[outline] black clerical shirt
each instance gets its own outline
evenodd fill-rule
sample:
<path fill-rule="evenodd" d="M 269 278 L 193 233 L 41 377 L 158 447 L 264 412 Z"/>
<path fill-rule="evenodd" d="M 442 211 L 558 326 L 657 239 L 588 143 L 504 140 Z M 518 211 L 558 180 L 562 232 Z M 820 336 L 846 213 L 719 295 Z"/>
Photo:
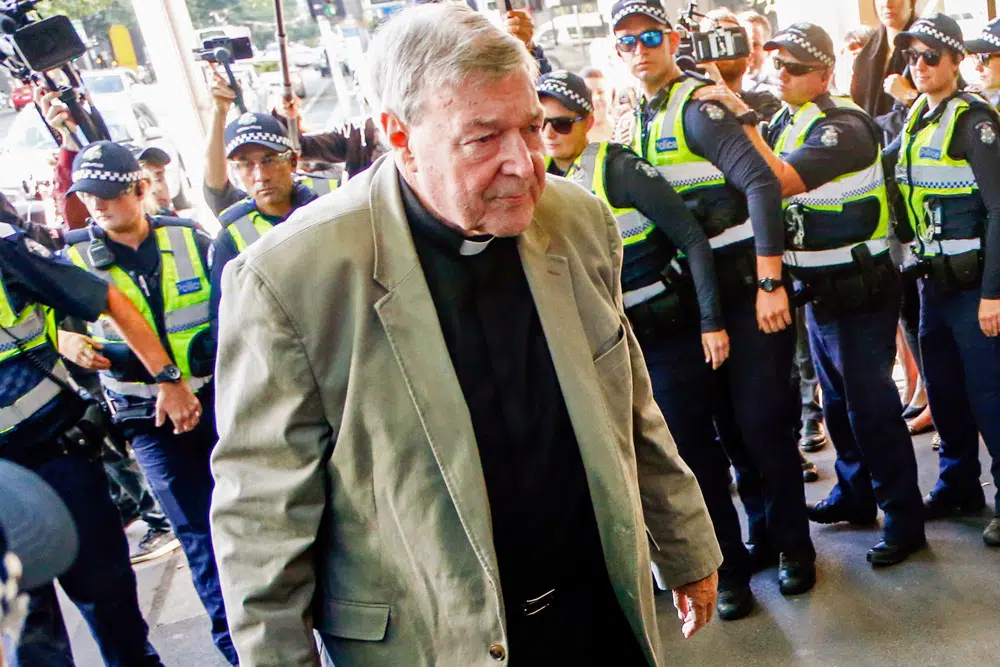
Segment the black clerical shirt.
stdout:
<path fill-rule="evenodd" d="M 465 237 L 433 216 L 401 178 L 404 207 L 449 353 L 471 416 L 490 503 L 495 546 L 508 613 L 517 613 L 522 602 L 559 587 L 568 578 L 606 570 L 581 455 L 530 289 L 520 259 L 515 238 L 495 238 L 478 254 L 463 256 L 460 252 Z"/>

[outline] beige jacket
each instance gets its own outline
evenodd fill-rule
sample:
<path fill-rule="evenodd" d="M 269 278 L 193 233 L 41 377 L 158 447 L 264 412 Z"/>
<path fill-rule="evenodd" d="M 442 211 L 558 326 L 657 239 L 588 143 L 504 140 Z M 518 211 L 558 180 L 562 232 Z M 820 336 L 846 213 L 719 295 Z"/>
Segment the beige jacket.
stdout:
<path fill-rule="evenodd" d="M 337 667 L 497 667 L 496 645 L 506 648 L 505 619 L 484 480 L 471 422 L 404 215 L 394 162 L 384 158 L 341 189 L 300 210 L 225 268 L 217 373 L 219 444 L 212 459 L 216 485 L 212 510 L 212 529 L 231 632 L 244 667 L 317 665 L 312 628 L 335 637 L 332 655 Z M 620 282 L 622 248 L 616 222 L 604 204 L 568 180 L 550 177 L 531 225 L 519 240 L 520 253 L 582 454 L 609 573 L 621 605 L 652 665 L 660 652 L 650 572 L 650 552 L 671 587 L 704 578 L 720 566 L 721 556 L 697 482 L 681 459 L 652 396 L 644 360 L 623 313 Z"/>

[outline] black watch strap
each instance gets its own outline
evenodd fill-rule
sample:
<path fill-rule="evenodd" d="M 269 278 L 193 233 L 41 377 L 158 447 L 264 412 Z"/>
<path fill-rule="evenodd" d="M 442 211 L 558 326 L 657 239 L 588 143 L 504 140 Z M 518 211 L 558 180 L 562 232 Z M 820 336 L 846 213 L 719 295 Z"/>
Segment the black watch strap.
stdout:
<path fill-rule="evenodd" d="M 182 373 L 176 365 L 172 364 L 167 364 L 153 379 L 155 384 L 166 383 L 177 383 L 181 381 L 183 377 Z"/>
<path fill-rule="evenodd" d="M 757 281 L 758 288 L 768 293 L 773 292 L 783 286 L 782 281 L 779 279 L 768 277 Z"/>
<path fill-rule="evenodd" d="M 750 110 L 735 117 L 738 122 L 743 125 L 758 125 L 762 119 L 755 109 L 750 109 Z"/>

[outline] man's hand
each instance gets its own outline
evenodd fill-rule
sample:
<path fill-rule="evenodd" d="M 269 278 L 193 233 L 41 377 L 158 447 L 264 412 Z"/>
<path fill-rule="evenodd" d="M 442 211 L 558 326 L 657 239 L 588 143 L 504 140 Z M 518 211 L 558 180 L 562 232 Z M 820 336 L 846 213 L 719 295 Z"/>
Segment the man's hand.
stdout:
<path fill-rule="evenodd" d="M 214 63 L 211 64 L 212 76 L 212 82 L 210 86 L 210 92 L 213 98 L 216 110 L 224 115 L 228 113 L 229 109 L 236 98 L 236 93 L 229 84 L 228 80 L 219 72 Z"/>
<path fill-rule="evenodd" d="M 987 299 L 981 298 L 978 316 L 981 329 L 986 336 L 993 337 L 1000 335 L 1000 299 Z"/>
<path fill-rule="evenodd" d="M 60 94 L 43 87 L 35 87 L 35 99 L 47 123 L 59 132 L 63 140 L 63 146 L 74 151 L 78 151 L 80 147 L 75 134 L 78 126 L 72 118 L 66 106 L 59 98 Z"/>
<path fill-rule="evenodd" d="M 724 84 L 720 83 L 715 85 L 700 88 L 693 94 L 693 98 L 700 101 L 714 101 L 720 103 L 726 108 L 735 116 L 741 115 L 751 110 L 751 107 L 744 102 L 738 95 Z"/>
<path fill-rule="evenodd" d="M 891 74 L 883 81 L 883 88 L 884 92 L 903 104 L 908 106 L 917 98 L 919 94 L 909 83 L 906 78 L 898 74 Z"/>
<path fill-rule="evenodd" d="M 506 12 L 505 17 L 506 28 L 507 32 L 524 43 L 529 50 L 533 49 L 533 34 L 534 28 L 532 18 L 528 12 L 524 10 L 513 10 Z"/>
<path fill-rule="evenodd" d="M 157 396 L 155 416 L 155 425 L 158 427 L 164 425 L 167 416 L 175 426 L 174 433 L 179 434 L 193 430 L 199 423 L 201 416 L 201 404 L 186 382 L 164 383 L 158 385 L 159 391 Z"/>
<path fill-rule="evenodd" d="M 768 292 L 758 289 L 756 306 L 758 323 L 760 330 L 766 333 L 776 333 L 786 328 L 792 324 L 792 319 L 787 291 L 783 286 L 772 292 Z"/>
<path fill-rule="evenodd" d="M 703 333 L 701 336 L 704 354 L 706 363 L 711 363 L 713 370 L 717 370 L 728 358 L 730 351 L 730 343 L 728 335 L 725 330 L 715 332 Z"/>
<path fill-rule="evenodd" d="M 681 586 L 673 590 L 673 599 L 675 607 L 678 611 L 678 617 L 683 621 L 682 632 L 685 638 L 690 638 L 710 621 L 714 614 L 716 604 L 718 583 L 718 574 L 714 572 L 709 576 L 699 581 Z"/>
<path fill-rule="evenodd" d="M 75 364 L 87 370 L 107 370 L 111 368 L 111 361 L 97 351 L 103 349 L 102 344 L 82 334 L 58 330 L 58 342 L 60 354 Z"/>
<path fill-rule="evenodd" d="M 280 105 L 276 109 L 280 115 L 287 119 L 301 119 L 301 101 L 298 97 L 293 95 L 291 99 L 286 99 L 283 95 L 280 100 Z"/>

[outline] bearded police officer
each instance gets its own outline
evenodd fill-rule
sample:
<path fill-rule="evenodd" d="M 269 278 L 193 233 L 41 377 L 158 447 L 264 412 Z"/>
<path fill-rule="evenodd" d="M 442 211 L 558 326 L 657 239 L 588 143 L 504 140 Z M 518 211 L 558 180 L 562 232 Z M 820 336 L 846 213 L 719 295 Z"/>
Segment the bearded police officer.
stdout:
<path fill-rule="evenodd" d="M 789 381 L 795 338 L 782 271 L 783 236 L 780 186 L 763 157 L 758 154 L 743 131 L 741 122 L 756 122 L 756 113 L 737 119 L 716 102 L 695 102 L 691 96 L 707 82 L 681 72 L 673 58 L 680 36 L 673 31 L 659 0 L 622 0 L 614 5 L 612 19 L 618 52 L 645 89 L 637 115 L 632 146 L 664 175 L 695 215 L 715 251 L 715 267 L 722 296 L 724 323 L 731 339 L 731 354 L 719 384 L 720 409 L 731 409 L 749 453 L 745 456 L 759 468 L 766 501 L 768 528 L 781 559 L 778 576 L 781 592 L 794 595 L 811 589 L 815 582 L 815 552 L 810 538 L 796 430 L 796 399 Z M 751 603 L 749 587 L 742 584 L 733 593 L 735 605 L 745 608 Z"/>
<path fill-rule="evenodd" d="M 878 505 L 885 511 L 884 539 L 867 553 L 872 565 L 897 564 L 925 544 L 916 462 L 892 375 L 895 336 L 901 297 L 899 276 L 888 255 L 887 235 L 890 217 L 879 145 L 880 132 L 868 115 L 846 98 L 832 97 L 828 92 L 835 62 L 834 42 L 820 26 L 798 22 L 775 36 L 764 48 L 772 53 L 783 107 L 766 126 L 763 139 L 755 127 L 746 130 L 781 179 L 788 235 L 785 261 L 811 301 L 806 308 L 810 344 L 823 392 L 826 422 L 837 450 L 837 483 L 826 499 L 809 508 L 810 519 L 819 523 L 874 523 Z M 748 107 L 723 86 L 699 91 L 703 97 L 725 102 L 733 113 L 745 113 Z"/>
<path fill-rule="evenodd" d="M 995 110 L 979 96 L 958 89 L 959 65 L 965 52 L 960 28 L 952 18 L 939 14 L 921 19 L 896 38 L 896 46 L 904 52 L 920 96 L 912 107 L 901 136 L 885 151 L 901 193 L 900 205 L 914 232 L 916 253 L 922 257 L 920 344 L 924 355 L 924 372 L 936 427 L 941 436 L 940 477 L 934 489 L 924 499 L 926 518 L 932 519 L 979 511 L 986 504 L 980 482 L 979 441 L 980 433 L 993 459 L 992 472 L 994 489 L 1000 489 L 1000 329 L 1000 187 L 995 179 L 1000 170 L 1000 131 Z M 994 517 L 982 535 L 989 546 L 1000 546 L 1000 519 Z M 1000 512 L 1000 495 L 994 509 Z"/>
<path fill-rule="evenodd" d="M 174 363 L 166 379 L 184 382 L 197 393 L 206 416 L 192 432 L 182 434 L 161 427 L 152 418 L 151 406 L 158 393 L 157 380 L 140 367 L 114 328 L 104 319 L 89 325 L 89 343 L 101 349 L 96 358 L 73 360 L 87 368 L 100 371 L 100 380 L 114 420 L 130 440 L 137 459 L 173 527 L 190 564 L 195 587 L 211 619 L 213 639 L 231 665 L 238 662 L 228 631 L 208 523 L 209 504 L 214 486 L 208 461 L 216 440 L 213 412 L 214 343 L 209 325 L 209 285 L 207 259 L 210 239 L 196 230 L 192 221 L 143 214 L 143 199 L 149 183 L 128 147 L 105 141 L 89 145 L 74 159 L 72 192 L 77 193 L 92 215 L 87 228 L 67 233 L 68 256 L 75 264 L 117 287 L 136 305 L 171 353 Z"/>
<path fill-rule="evenodd" d="M 186 385 L 172 383 L 168 377 L 171 359 L 134 305 L 116 288 L 53 256 L 51 252 L 11 225 L 0 223 L 0 457 L 30 468 L 51 485 L 68 507 L 80 540 L 77 561 L 59 579 L 62 588 L 76 604 L 92 632 L 105 663 L 116 666 L 161 666 L 158 655 L 148 641 L 148 628 L 140 613 L 136 592 L 136 581 L 128 557 L 128 547 L 116 508 L 111 501 L 99 454 L 104 435 L 100 410 L 83 398 L 70 383 L 68 370 L 59 357 L 56 340 L 56 313 L 92 321 L 103 315 L 115 325 L 148 372 L 160 379 L 156 420 L 161 423 L 168 415 L 178 430 L 188 431 L 197 425 L 201 407 Z M 72 656 L 54 587 L 50 584 L 31 590 L 25 630 L 13 656 L 16 665 L 72 664 Z"/>

